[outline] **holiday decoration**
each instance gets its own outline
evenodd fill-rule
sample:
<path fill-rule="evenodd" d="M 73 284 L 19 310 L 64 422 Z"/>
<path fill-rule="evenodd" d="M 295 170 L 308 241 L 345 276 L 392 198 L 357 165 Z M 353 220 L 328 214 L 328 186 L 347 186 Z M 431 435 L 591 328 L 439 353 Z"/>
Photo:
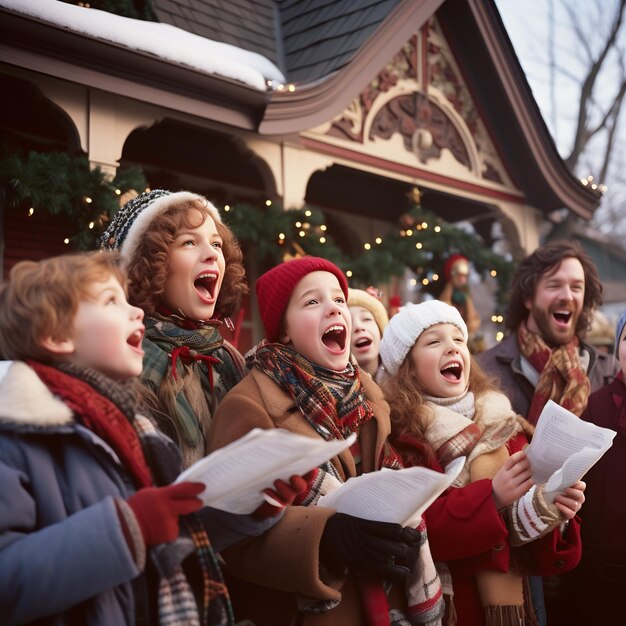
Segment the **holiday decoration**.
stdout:
<path fill-rule="evenodd" d="M 40 214 L 67 215 L 75 226 L 67 234 L 66 243 L 74 249 L 92 249 L 96 247 L 96 241 L 110 217 L 119 207 L 120 197 L 131 189 L 143 189 L 148 185 L 139 167 L 120 171 L 112 181 L 98 168 L 91 169 L 85 156 L 71 156 L 65 153 L 53 152 L 47 153 L 31 151 L 25 157 L 5 147 L 0 150 L 0 185 L 3 191 L 9 211 L 24 211 L 33 217 Z"/>
<path fill-rule="evenodd" d="M 480 276 L 493 276 L 498 283 L 497 300 L 498 312 L 504 308 L 507 290 L 513 267 L 511 261 L 487 248 L 479 237 L 456 228 L 417 206 L 401 216 L 397 227 L 364 243 L 361 254 L 349 255 L 338 246 L 339 236 L 326 228 L 322 211 L 311 207 L 286 211 L 276 204 L 257 209 L 246 203 L 224 208 L 223 215 L 242 243 L 253 246 L 256 259 L 269 265 L 291 258 L 307 254 L 327 258 L 341 267 L 349 277 L 351 285 L 364 288 L 369 285 L 387 283 L 393 276 L 401 276 L 407 267 L 415 272 L 416 278 L 423 290 L 438 297 L 444 286 L 444 262 L 455 252 L 471 260 L 475 270 Z"/>
<path fill-rule="evenodd" d="M 445 263 L 456 254 L 470 260 L 475 272 L 483 277 L 492 276 L 498 283 L 496 310 L 491 320 L 500 325 L 513 263 L 486 246 L 479 236 L 456 228 L 421 207 L 422 194 L 416 186 L 408 197 L 416 204 L 399 218 L 398 224 L 362 243 L 361 253 L 349 254 L 341 246 L 341 233 L 331 232 L 320 209 L 313 207 L 287 210 L 268 199 L 256 205 L 241 203 L 221 206 L 222 217 L 231 227 L 244 247 L 247 256 L 268 267 L 287 259 L 307 255 L 319 256 L 334 262 L 346 272 L 352 286 L 364 288 L 372 284 L 387 284 L 392 277 L 402 276 L 407 267 L 415 273 L 415 283 L 424 292 L 440 298 L 445 284 Z M 97 239 L 119 206 L 121 201 L 148 187 L 141 169 L 121 170 L 111 182 L 99 168 L 91 169 L 85 156 L 73 156 L 63 153 L 30 152 L 24 156 L 5 147 L 0 152 L 0 182 L 9 211 L 24 211 L 35 219 L 41 213 L 68 215 L 73 226 L 64 241 L 73 249 L 95 249 Z"/>
<path fill-rule="evenodd" d="M 439 299 L 457 308 L 461 315 L 467 325 L 470 336 L 474 335 L 480 326 L 481 322 L 480 318 L 474 306 L 469 287 L 469 276 L 470 270 L 468 258 L 460 254 L 451 254 L 444 264 L 444 270 L 445 286 L 439 295 Z"/>

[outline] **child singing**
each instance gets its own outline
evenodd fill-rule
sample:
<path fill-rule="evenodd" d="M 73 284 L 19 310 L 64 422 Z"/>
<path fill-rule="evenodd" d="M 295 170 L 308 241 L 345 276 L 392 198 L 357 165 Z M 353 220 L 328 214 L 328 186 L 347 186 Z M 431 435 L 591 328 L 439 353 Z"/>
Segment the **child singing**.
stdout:
<path fill-rule="evenodd" d="M 467 344 L 468 334 L 466 325 L 457 309 L 440 301 L 435 300 L 405 306 L 391 320 L 385 331 L 380 349 L 383 368 L 382 386 L 391 408 L 393 442 L 407 465 L 424 465 L 439 471 L 455 458 L 466 456 L 464 468 L 448 493 L 441 496 L 425 514 L 431 540 L 433 557 L 438 564 L 448 602 L 448 616 L 456 614 L 462 625 L 534 624 L 534 616 L 524 575 L 562 573 L 578 564 L 581 550 L 578 523 L 568 524 L 584 500 L 584 483 L 578 483 L 557 496 L 553 505 L 543 498 L 543 487 L 532 484 L 530 464 L 522 450 L 532 430 L 524 420 L 513 412 L 508 399 L 494 388 L 472 360 Z"/>
<path fill-rule="evenodd" d="M 281 520 L 258 541 L 252 539 L 225 553 L 228 570 L 238 581 L 232 587 L 236 607 L 244 606 L 242 616 L 251 619 L 257 626 L 362 624 L 421 623 L 440 624 L 443 608 L 440 584 L 427 548 L 425 529 L 404 528 L 397 524 L 366 520 L 313 505 L 331 486 L 363 473 L 402 467 L 387 439 L 390 429 L 388 407 L 381 392 L 370 376 L 363 375 L 350 354 L 351 319 L 347 304 L 348 288 L 345 275 L 337 266 L 321 258 L 305 257 L 283 263 L 262 275 L 256 285 L 258 305 L 267 337 L 250 356 L 251 372 L 224 398 L 216 413 L 210 440 L 212 449 L 220 447 L 256 428 L 282 428 L 314 438 L 342 440 L 356 432 L 358 442 L 323 466 L 301 506 L 290 506 Z M 418 571 L 431 573 L 414 580 L 408 574 Z"/>
<path fill-rule="evenodd" d="M 204 197 L 187 191 L 173 192 L 157 189 L 139 195 L 120 208 L 100 240 L 104 248 L 120 250 L 129 275 L 129 300 L 145 312 L 144 366 L 141 376 L 154 415 L 160 428 L 179 444 L 186 467 L 206 454 L 206 439 L 212 416 L 219 401 L 243 376 L 243 359 L 235 348 L 220 335 L 219 329 L 239 305 L 241 297 L 247 290 L 241 250 L 232 232 L 222 221 L 217 208 Z"/>

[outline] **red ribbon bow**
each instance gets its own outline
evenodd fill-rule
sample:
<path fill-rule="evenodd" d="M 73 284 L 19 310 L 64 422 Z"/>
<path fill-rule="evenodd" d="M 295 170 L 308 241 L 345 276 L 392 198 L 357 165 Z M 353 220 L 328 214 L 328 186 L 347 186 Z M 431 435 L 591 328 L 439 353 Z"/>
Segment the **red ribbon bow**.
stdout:
<path fill-rule="evenodd" d="M 172 375 L 175 381 L 177 378 L 177 372 L 176 370 L 177 360 L 180 360 L 184 365 L 188 365 L 194 362 L 204 362 L 207 366 L 207 375 L 212 393 L 214 389 L 213 372 L 212 365 L 221 362 L 218 358 L 208 355 L 204 355 L 186 346 L 174 348 L 171 353 L 172 365 Z"/>

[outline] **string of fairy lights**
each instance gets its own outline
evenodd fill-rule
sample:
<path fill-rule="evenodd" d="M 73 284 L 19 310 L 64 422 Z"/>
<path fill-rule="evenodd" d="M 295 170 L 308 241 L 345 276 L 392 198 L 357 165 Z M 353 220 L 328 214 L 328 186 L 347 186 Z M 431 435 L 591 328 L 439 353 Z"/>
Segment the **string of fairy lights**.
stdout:
<path fill-rule="evenodd" d="M 322 212 L 316 207 L 286 210 L 270 198 L 255 204 L 225 204 L 222 209 L 225 218 L 241 242 L 255 245 L 257 257 L 261 263 L 276 263 L 290 257 L 307 254 L 325 257 L 339 265 L 356 286 L 381 285 L 388 284 L 392 277 L 403 277 L 407 268 L 413 274 L 408 284 L 437 298 L 445 260 L 451 253 L 461 253 L 469 259 L 478 275 L 496 277 L 499 287 L 496 293 L 496 315 L 500 315 L 504 307 L 501 296 L 506 293 L 509 261 L 485 247 L 480 238 L 439 220 L 437 216 L 421 209 L 419 190 L 413 189 L 412 201 L 413 207 L 401 216 L 398 225 L 358 243 L 345 241 L 345 235 L 338 231 L 334 238 Z M 63 235 L 63 245 L 76 249 L 94 249 L 99 235 L 112 215 L 140 189 L 149 191 L 143 172 L 119 171 L 112 182 L 97 168 L 91 169 L 86 158 L 54 153 L 31 153 L 27 155 L 5 152 L 0 169 L 4 174 L 1 182 L 7 194 L 8 206 L 27 211 L 28 219 L 36 219 L 38 214 L 64 215 L 70 218 L 68 224 L 77 231 Z M 501 324 L 501 317 L 491 320 L 496 324 Z"/>
<path fill-rule="evenodd" d="M 87 222 L 87 229 L 91 231 L 93 230 L 98 226 L 102 230 L 110 218 L 108 214 L 103 212 L 96 218 Z M 70 245 L 76 235 L 68 235 L 63 238 L 63 245 Z M 89 196 L 84 196 L 83 199 L 84 204 L 88 207 L 93 204 L 93 198 Z M 27 217 L 33 217 L 35 214 L 35 207 L 31 206 L 27 212 Z M 121 197 L 123 193 L 121 189 L 115 187 L 114 192 L 116 196 Z M 143 190 L 148 193 L 151 189 L 147 187 Z M 124 203 L 122 202 L 120 206 Z"/>
<path fill-rule="evenodd" d="M 285 211 L 268 199 L 264 203 L 266 209 L 274 208 L 280 218 L 280 223 L 272 226 L 272 218 L 265 212 L 250 205 L 235 205 L 225 204 L 222 209 L 224 215 L 227 220 L 237 213 L 243 213 L 239 219 L 243 221 L 250 221 L 253 214 L 259 219 L 263 220 L 273 233 L 273 242 L 275 246 L 273 257 L 275 262 L 309 253 L 333 256 L 322 251 L 311 250 L 308 241 L 315 240 L 315 244 L 330 251 L 331 247 L 336 256 L 338 250 L 320 211 L 316 209 L 305 208 L 300 210 Z M 432 237 L 444 233 L 444 227 L 438 223 L 433 224 L 419 219 L 410 226 L 404 224 L 396 230 L 389 231 L 385 236 L 381 234 L 359 244 L 365 255 L 373 254 L 386 242 L 391 242 L 389 247 L 394 248 L 397 237 L 406 242 L 410 241 L 413 249 L 432 259 L 432 254 L 427 250 L 428 244 L 424 240 L 427 233 Z M 440 272 L 422 265 L 413 270 L 414 276 L 407 281 L 411 288 L 425 288 L 443 279 Z M 98 217 L 90 220 L 85 227 L 90 231 L 102 231 L 109 219 L 107 212 L 101 212 Z M 499 341 L 505 336 L 501 329 L 504 319 L 502 314 L 494 313 L 489 320 L 497 327 L 496 340 Z M 120 207 L 128 199 L 127 194 L 135 195 L 135 191 L 123 192 L 121 188 L 116 187 L 113 191 Z M 356 275 L 350 265 L 351 259 L 345 257 L 338 259 L 349 279 Z M 249 234 L 241 233 L 235 222 L 233 229 L 242 243 L 252 238 Z M 90 196 L 83 196 L 82 201 L 87 208 L 93 206 L 95 200 Z M 37 212 L 33 204 L 27 211 L 27 216 L 31 219 Z M 498 269 L 492 268 L 486 273 L 494 279 L 498 276 Z M 62 242 L 68 246 L 76 236 L 67 235 Z M 98 232 L 93 232 L 93 239 L 97 238 Z M 387 282 L 383 276 L 379 283 Z M 454 229 L 449 225 L 444 226 L 449 229 Z M 150 191 L 149 186 L 143 191 Z"/>
<path fill-rule="evenodd" d="M 322 255 L 326 257 L 335 256 L 334 260 L 340 265 L 349 279 L 356 279 L 365 284 L 385 284 L 389 278 L 383 272 L 373 281 L 363 280 L 362 267 L 358 268 L 354 266 L 372 254 L 372 266 L 377 267 L 376 253 L 387 245 L 387 251 L 397 249 L 397 241 L 403 241 L 430 263 L 425 262 L 412 270 L 415 276 L 407 280 L 410 286 L 420 288 L 429 287 L 442 280 L 442 273 L 434 266 L 441 258 L 429 250 L 429 238 L 445 236 L 445 232 L 455 231 L 455 237 L 466 237 L 468 241 L 477 239 L 449 225 L 429 221 L 418 216 L 404 214 L 401 226 L 386 233 L 377 235 L 358 244 L 362 252 L 355 258 L 349 258 L 344 255 L 337 258 L 339 250 L 319 210 L 307 208 L 285 211 L 268 199 L 264 203 L 266 209 L 276 208 L 277 213 L 269 214 L 248 205 L 224 205 L 222 209 L 227 221 L 240 240 L 261 239 L 270 240 L 276 248 L 269 254 L 277 262 L 306 254 Z M 504 335 L 502 328 L 504 316 L 497 311 L 489 319 L 497 327 L 496 338 L 500 341 Z M 261 219 L 261 230 L 253 236 L 240 227 L 243 222 L 249 229 L 251 222 Z M 401 259 L 397 255 L 391 264 L 396 269 L 411 266 L 410 259 Z M 497 267 L 481 267 L 482 273 L 496 279 L 500 276 Z M 446 246 L 437 245 L 432 247 L 441 248 Z M 311 243 L 317 248 L 311 250 Z M 418 214 L 421 209 L 416 207 Z"/>

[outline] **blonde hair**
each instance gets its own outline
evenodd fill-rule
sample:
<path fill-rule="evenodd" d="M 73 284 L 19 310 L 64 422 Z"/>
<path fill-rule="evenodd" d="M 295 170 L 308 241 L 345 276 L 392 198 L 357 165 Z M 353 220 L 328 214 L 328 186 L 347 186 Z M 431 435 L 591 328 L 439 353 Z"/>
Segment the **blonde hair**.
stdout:
<path fill-rule="evenodd" d="M 422 441 L 426 442 L 425 431 L 435 415 L 424 399 L 425 391 L 417 379 L 417 374 L 414 362 L 408 353 L 395 375 L 388 377 L 382 381 L 381 386 L 385 397 L 390 407 L 390 413 L 393 437 L 396 438 L 406 434 L 412 435 Z M 494 380 L 489 377 L 470 355 L 470 371 L 468 389 L 478 396 L 488 391 L 497 389 Z M 431 450 L 428 445 L 427 450 Z"/>
<path fill-rule="evenodd" d="M 0 286 L 0 356 L 5 359 L 18 360 L 32 359 L 47 362 L 53 361 L 53 355 L 42 346 L 42 340 L 48 337 L 61 338 L 71 335 L 75 318 L 80 302 L 91 298 L 91 288 L 94 282 L 103 282 L 113 275 L 126 289 L 126 277 L 121 265 L 120 255 L 116 252 L 97 251 L 52 257 L 38 262 L 22 261 L 13 267 L 7 280 Z"/>

